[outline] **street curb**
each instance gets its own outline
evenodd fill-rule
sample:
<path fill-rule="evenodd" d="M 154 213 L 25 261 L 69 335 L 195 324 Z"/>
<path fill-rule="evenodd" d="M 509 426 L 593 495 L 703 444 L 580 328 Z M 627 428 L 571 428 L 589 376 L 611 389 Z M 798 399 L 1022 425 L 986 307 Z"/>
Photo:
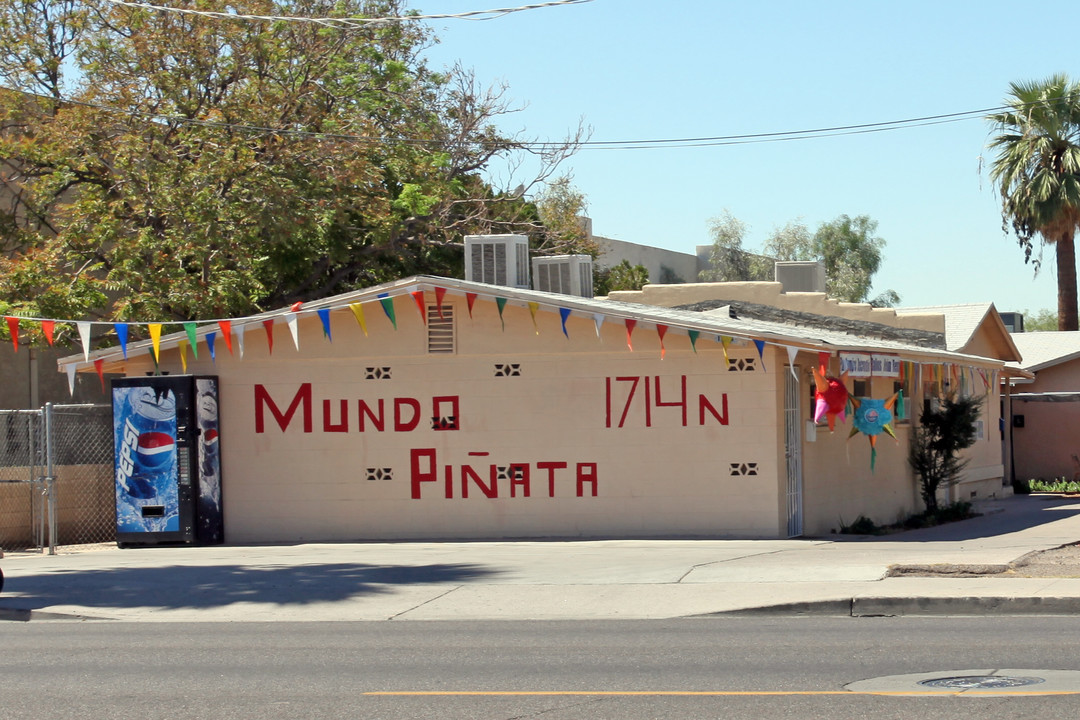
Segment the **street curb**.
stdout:
<path fill-rule="evenodd" d="M 42 621 L 57 620 L 77 620 L 81 621 L 90 620 L 100 620 L 104 619 L 75 614 L 68 614 L 25 609 L 9 608 L 0 608 L 0 621 L 29 622 L 32 620 Z"/>
<path fill-rule="evenodd" d="M 695 617 L 746 616 L 839 616 L 862 617 L 978 615 L 1080 615 L 1080 598 L 1074 597 L 859 597 L 845 599 L 790 603 L 703 614 Z"/>

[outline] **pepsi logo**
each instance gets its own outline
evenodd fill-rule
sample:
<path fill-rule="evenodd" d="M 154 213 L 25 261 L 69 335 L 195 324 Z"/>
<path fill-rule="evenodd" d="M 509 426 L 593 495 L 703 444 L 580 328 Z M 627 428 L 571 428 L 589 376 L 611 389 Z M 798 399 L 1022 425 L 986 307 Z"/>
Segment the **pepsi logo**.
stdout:
<path fill-rule="evenodd" d="M 170 463 L 175 449 L 175 439 L 169 433 L 150 431 L 139 435 L 137 446 L 137 456 L 143 468 L 152 469 L 162 469 Z"/>

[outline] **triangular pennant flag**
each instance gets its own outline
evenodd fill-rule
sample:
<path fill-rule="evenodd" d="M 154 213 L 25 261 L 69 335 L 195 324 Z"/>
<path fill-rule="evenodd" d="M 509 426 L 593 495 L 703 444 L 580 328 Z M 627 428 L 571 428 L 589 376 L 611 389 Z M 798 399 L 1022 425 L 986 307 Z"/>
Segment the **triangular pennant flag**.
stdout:
<path fill-rule="evenodd" d="M 72 397 L 74 396 L 76 369 L 76 363 L 71 363 L 65 367 L 67 373 L 69 388 L 69 392 Z"/>
<path fill-rule="evenodd" d="M 538 336 L 540 334 L 536 318 L 536 314 L 539 308 L 539 304 L 535 302 L 528 302 L 527 304 L 531 315 L 534 326 L 535 332 Z"/>
<path fill-rule="evenodd" d="M 185 322 L 183 325 L 185 331 L 195 359 L 198 359 L 198 345 L 196 329 L 196 324 L 193 322 Z"/>
<path fill-rule="evenodd" d="M 290 313 L 286 318 L 287 324 L 297 351 L 299 351 L 298 328 L 298 316 L 294 313 Z"/>
<path fill-rule="evenodd" d="M 625 322 L 627 341 L 628 348 L 633 352 L 632 341 L 632 332 L 636 326 L 637 320 L 635 319 L 626 319 Z"/>
<path fill-rule="evenodd" d="M 43 320 L 41 323 L 42 331 L 49 345 L 52 346 L 54 342 L 54 335 L 55 321 L 51 320 Z"/>
<path fill-rule="evenodd" d="M 84 360 L 89 362 L 91 323 L 82 321 L 81 321 L 76 323 L 81 342 L 84 352 Z"/>
<path fill-rule="evenodd" d="M 416 304 L 422 320 L 422 324 L 426 325 L 426 311 L 424 293 L 422 290 L 411 292 L 411 294 Z"/>
<path fill-rule="evenodd" d="M 661 359 L 664 359 L 666 354 L 666 350 L 664 342 L 664 338 L 668 329 L 668 325 L 658 324 L 656 327 L 657 332 L 659 337 L 661 349 Z"/>
<path fill-rule="evenodd" d="M 447 291 L 446 288 L 436 287 L 435 290 L 437 310 L 440 320 L 444 319 L 442 306 L 445 295 Z"/>
<path fill-rule="evenodd" d="M 268 345 L 268 354 L 272 355 L 273 345 L 273 336 L 274 318 L 266 319 L 262 323 L 266 332 Z"/>
<path fill-rule="evenodd" d="M 602 337 L 600 329 L 604 322 L 605 322 L 606 316 L 596 312 L 593 316 L 596 334 L 598 339 L 602 341 Z"/>
<path fill-rule="evenodd" d="M 128 357 L 127 353 L 128 329 L 128 325 L 124 323 L 115 323 L 114 328 L 120 342 L 124 359 Z"/>
<path fill-rule="evenodd" d="M 466 293 L 467 306 L 470 318 L 472 318 L 474 304 L 477 297 L 477 293 Z"/>
<path fill-rule="evenodd" d="M 755 340 L 753 341 L 757 349 L 759 354 L 759 358 L 761 361 L 763 371 L 766 369 L 764 362 L 763 354 L 765 343 L 763 340 Z"/>
<path fill-rule="evenodd" d="M 222 333 L 222 337 L 231 356 L 233 353 L 231 320 L 219 320 L 218 325 Z"/>
<path fill-rule="evenodd" d="M 382 293 L 377 296 L 386 315 L 390 320 L 395 330 L 397 330 L 397 325 L 395 312 L 393 304 L 393 299 L 386 293 Z"/>
<path fill-rule="evenodd" d="M 215 341 L 216 341 L 216 332 L 210 332 L 206 334 L 205 338 L 212 362 L 212 363 L 216 363 Z"/>
<path fill-rule="evenodd" d="M 367 336 L 368 332 L 362 304 L 357 302 L 358 303 L 351 303 L 349 307 L 365 336 Z"/>
<path fill-rule="evenodd" d="M 182 366 L 183 372 L 185 375 L 187 372 L 187 352 L 188 342 L 186 341 L 182 340 L 178 342 L 178 350 Z"/>
<path fill-rule="evenodd" d="M 17 317 L 5 316 L 15 352 L 18 352 L 19 342 L 19 320 Z"/>
<path fill-rule="evenodd" d="M 725 365 L 730 365 L 730 359 L 728 353 L 728 348 L 733 338 L 726 336 L 721 336 L 720 339 L 725 360 Z"/>
<path fill-rule="evenodd" d="M 152 341 L 152 353 L 156 364 L 160 361 L 160 340 L 162 328 L 162 323 L 149 323 L 148 326 L 149 333 Z"/>
<path fill-rule="evenodd" d="M 797 347 L 786 346 L 789 362 L 789 367 L 792 375 L 798 384 L 798 377 L 795 370 L 795 361 L 798 351 Z"/>
<path fill-rule="evenodd" d="M 696 347 L 696 343 L 700 333 L 696 330 L 689 330 L 688 335 L 691 343 L 692 349 L 695 354 L 697 353 Z"/>
<path fill-rule="evenodd" d="M 505 320 L 503 316 L 503 312 L 507 302 L 506 298 L 497 297 L 495 300 L 496 302 L 502 326 L 503 331 L 505 331 Z"/>
<path fill-rule="evenodd" d="M 571 310 L 567 308 L 559 308 L 561 319 L 562 330 L 565 336 L 569 339 L 568 331 L 566 325 L 567 320 L 571 313 Z"/>
<path fill-rule="evenodd" d="M 330 310 L 327 308 L 319 308 L 317 312 L 322 324 L 324 335 L 328 340 L 332 342 L 332 337 L 330 323 Z"/>
<path fill-rule="evenodd" d="M 103 371 L 103 358 L 99 358 L 94 361 L 94 366 L 97 374 L 99 378 L 101 384 L 101 388 L 102 392 L 106 391 L 104 376 Z"/>
<path fill-rule="evenodd" d="M 235 328 L 238 345 L 238 351 L 239 359 L 243 360 L 244 350 L 244 340 L 246 324 L 240 324 Z"/>

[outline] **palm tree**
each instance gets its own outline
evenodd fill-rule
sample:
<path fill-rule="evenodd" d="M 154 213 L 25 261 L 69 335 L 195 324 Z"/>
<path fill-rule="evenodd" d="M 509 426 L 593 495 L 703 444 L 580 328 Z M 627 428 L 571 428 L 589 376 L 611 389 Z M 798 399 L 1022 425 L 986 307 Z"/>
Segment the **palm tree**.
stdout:
<path fill-rule="evenodd" d="M 1012 83 L 1006 100 L 1007 110 L 988 117 L 998 131 L 988 146 L 999 153 L 991 166 L 990 175 L 1001 198 L 1003 223 L 1011 226 L 1025 252 L 1025 261 L 1031 260 L 1032 240 L 1036 234 L 1055 246 L 1058 284 L 1058 330 L 1078 330 L 1076 264 L 1074 238 L 1080 219 L 1080 84 L 1071 82 L 1066 75 L 1058 74 L 1040 82 Z"/>

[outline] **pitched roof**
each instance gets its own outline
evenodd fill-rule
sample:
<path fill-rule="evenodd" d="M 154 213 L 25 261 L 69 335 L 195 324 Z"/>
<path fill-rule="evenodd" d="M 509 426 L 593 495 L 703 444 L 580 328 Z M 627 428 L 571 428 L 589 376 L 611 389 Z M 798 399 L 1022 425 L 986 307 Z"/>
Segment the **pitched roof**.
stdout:
<path fill-rule="evenodd" d="M 1022 354 L 1002 321 L 993 302 L 896 308 L 897 315 L 931 314 L 942 314 L 945 319 L 946 348 L 951 351 L 964 352 L 978 331 L 984 324 L 989 323 L 1004 341 L 1008 354 L 1014 354 L 1014 358 L 1007 357 L 1003 360 L 1019 360 Z"/>
<path fill-rule="evenodd" d="M 1038 331 L 1013 334 L 1013 340 L 1023 356 L 1022 362 L 1009 364 L 1033 372 L 1069 361 L 1080 357 L 1080 331 Z"/>
<path fill-rule="evenodd" d="M 945 362 L 993 366 L 1002 364 L 995 359 L 918 346 L 892 340 L 862 337 L 839 330 L 731 317 L 727 313 L 703 312 L 513 288 L 432 276 L 415 276 L 307 303 L 297 314 L 304 316 L 325 308 L 344 309 L 355 303 L 375 302 L 386 296 L 396 297 L 418 291 L 433 292 L 438 288 L 453 296 L 471 293 L 487 299 L 503 298 L 511 305 L 525 306 L 529 302 L 549 311 L 569 310 L 571 315 L 592 318 L 597 315 L 616 320 L 632 319 L 647 324 L 668 326 L 673 332 L 694 330 L 699 332 L 762 341 L 770 344 L 816 351 L 872 351 L 902 353 L 908 357 L 930 363 Z M 283 319 L 296 316 L 286 308 L 248 317 L 231 319 L 232 327 L 274 318 Z M 91 351 L 90 360 L 119 361 L 123 353 L 120 346 Z M 183 331 L 160 337 L 160 348 L 171 348 L 188 338 Z M 74 363 L 81 368 L 87 365 L 83 354 L 59 358 L 58 364 L 62 369 Z M 128 344 L 128 353 L 148 351 L 152 346 L 150 339 Z M 200 338 L 219 329 L 213 321 L 202 321 L 197 333 Z"/>

